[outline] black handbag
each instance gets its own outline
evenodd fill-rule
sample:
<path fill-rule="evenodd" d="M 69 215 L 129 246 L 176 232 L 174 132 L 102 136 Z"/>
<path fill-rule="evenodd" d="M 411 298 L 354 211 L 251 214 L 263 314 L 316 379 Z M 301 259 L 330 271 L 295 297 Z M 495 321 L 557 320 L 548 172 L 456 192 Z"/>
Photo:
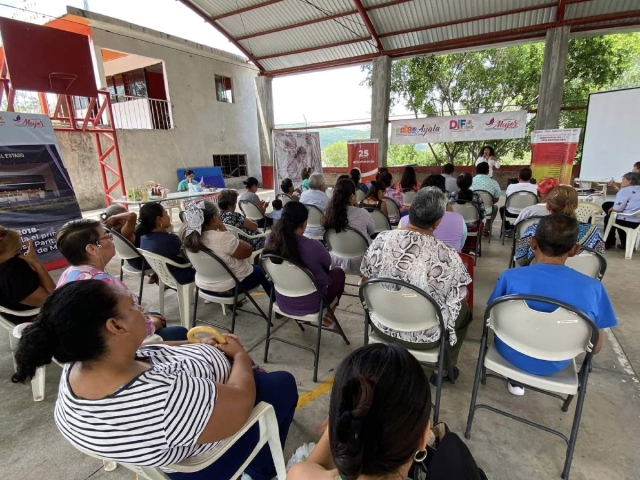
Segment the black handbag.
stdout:
<path fill-rule="evenodd" d="M 488 480 L 487 476 L 477 465 L 471 453 L 466 445 L 457 434 L 451 432 L 445 423 L 438 423 L 432 430 L 435 436 L 434 446 L 427 446 L 427 457 L 421 462 L 414 462 L 410 470 L 410 479 L 415 480 Z"/>

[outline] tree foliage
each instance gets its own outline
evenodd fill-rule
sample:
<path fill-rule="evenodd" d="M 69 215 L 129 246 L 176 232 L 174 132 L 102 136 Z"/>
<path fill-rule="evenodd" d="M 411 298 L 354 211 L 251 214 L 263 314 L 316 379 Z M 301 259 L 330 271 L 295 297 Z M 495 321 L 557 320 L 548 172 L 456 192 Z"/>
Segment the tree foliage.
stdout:
<path fill-rule="evenodd" d="M 544 52 L 544 43 L 537 43 L 496 49 L 435 56 L 424 56 L 393 62 L 391 88 L 394 104 L 402 104 L 417 116 L 442 116 L 538 108 L 537 104 Z M 640 34 L 632 33 L 570 40 L 565 79 L 563 106 L 586 105 L 589 93 L 605 90 L 639 85 L 640 77 Z M 428 146 L 435 164 L 473 162 L 481 146 L 480 142 L 447 142 Z M 491 141 L 498 155 L 521 159 L 529 152 L 531 131 L 535 122 L 535 115 L 530 115 L 525 139 Z M 586 110 L 562 111 L 560 126 L 565 128 L 584 127 Z M 363 67 L 367 72 L 367 83 L 371 81 L 371 64 Z"/>
<path fill-rule="evenodd" d="M 326 166 L 331 167 L 343 167 L 347 166 L 348 156 L 347 141 L 339 141 L 329 145 L 322 150 L 322 159 Z"/>

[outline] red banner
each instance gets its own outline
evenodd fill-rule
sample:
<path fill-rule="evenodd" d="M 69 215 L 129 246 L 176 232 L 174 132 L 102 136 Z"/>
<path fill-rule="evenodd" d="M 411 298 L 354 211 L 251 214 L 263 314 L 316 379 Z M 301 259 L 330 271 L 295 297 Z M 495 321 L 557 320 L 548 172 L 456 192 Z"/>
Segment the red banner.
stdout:
<path fill-rule="evenodd" d="M 558 180 L 560 184 L 570 185 L 572 172 L 573 162 L 576 154 L 580 132 L 580 129 L 559 129 L 555 130 L 541 130 L 532 132 L 532 156 L 531 167 L 533 172 L 533 176 L 539 181 L 544 178 L 554 178 Z"/>
<path fill-rule="evenodd" d="M 374 180 L 378 171 L 378 139 L 371 139 L 369 140 L 356 140 L 348 141 L 348 169 L 358 168 L 361 173 L 361 181 L 366 184 Z"/>

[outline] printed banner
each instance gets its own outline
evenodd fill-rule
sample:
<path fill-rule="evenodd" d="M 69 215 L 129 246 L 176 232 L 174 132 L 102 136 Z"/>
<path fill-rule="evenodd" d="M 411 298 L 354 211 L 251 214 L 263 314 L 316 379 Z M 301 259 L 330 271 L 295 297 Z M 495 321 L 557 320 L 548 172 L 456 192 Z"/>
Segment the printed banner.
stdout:
<path fill-rule="evenodd" d="M 402 120 L 395 120 L 391 122 L 391 144 L 411 144 L 468 141 L 506 139 L 524 138 L 526 133 L 527 111 L 518 111 L 443 117 L 438 117 Z"/>
<path fill-rule="evenodd" d="M 7 112 L 0 112 L 0 224 L 5 227 L 19 231 L 23 240 L 32 240 L 41 261 L 50 269 L 64 265 L 65 261 L 56 249 L 55 236 L 57 230 L 69 220 L 81 218 L 81 213 L 66 169 L 63 163 L 54 130 L 48 116 L 42 115 Z"/>
<path fill-rule="evenodd" d="M 367 184 L 375 179 L 378 169 L 378 139 L 371 139 L 369 140 L 351 140 L 347 142 L 348 150 L 348 166 L 349 170 L 357 167 L 361 173 L 361 182 Z"/>
<path fill-rule="evenodd" d="M 276 171 L 276 192 L 280 192 L 280 184 L 285 178 L 290 178 L 297 189 L 300 185 L 302 180 L 301 175 L 302 168 L 308 167 L 312 168 L 314 173 L 321 173 L 322 169 L 320 139 L 318 132 L 308 132 L 304 133 L 294 132 L 274 132 L 274 155 Z"/>
<path fill-rule="evenodd" d="M 574 159 L 576 155 L 581 128 L 568 129 L 538 130 L 532 132 L 531 139 L 532 157 L 531 166 L 533 175 L 538 181 L 544 178 L 554 178 L 558 180 L 560 184 L 571 185 L 571 178 Z"/>

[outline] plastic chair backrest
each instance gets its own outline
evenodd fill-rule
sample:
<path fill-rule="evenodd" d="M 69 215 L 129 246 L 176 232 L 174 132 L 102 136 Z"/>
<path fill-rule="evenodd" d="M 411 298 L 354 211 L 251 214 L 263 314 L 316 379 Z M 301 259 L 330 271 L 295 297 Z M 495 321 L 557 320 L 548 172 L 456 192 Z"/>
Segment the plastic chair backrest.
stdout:
<path fill-rule="evenodd" d="M 389 217 L 396 217 L 400 216 L 400 212 L 397 203 L 393 200 L 389 198 L 384 198 L 383 200 L 386 204 Z"/>
<path fill-rule="evenodd" d="M 37 315 L 41 310 L 38 308 L 33 308 L 28 310 L 20 311 L 15 311 L 2 306 L 0 306 L 0 325 L 10 332 L 17 326 L 11 321 L 7 318 L 5 318 L 3 314 L 6 314 L 21 317 L 29 317 Z"/>
<path fill-rule="evenodd" d="M 473 202 L 466 200 L 457 200 L 451 204 L 454 212 L 461 214 L 463 218 L 465 223 L 474 223 L 480 221 L 480 212 L 477 206 Z"/>
<path fill-rule="evenodd" d="M 488 306 L 485 313 L 485 320 L 499 338 L 512 348 L 523 354 L 542 360 L 557 361 L 572 359 L 583 352 L 591 350 L 597 343 L 599 333 L 596 325 L 586 314 L 567 304 L 543 297 L 523 295 L 511 295 L 499 298 Z M 559 307 L 551 313 L 539 312 L 529 307 L 525 301 L 540 301 Z"/>
<path fill-rule="evenodd" d="M 364 256 L 368 248 L 368 243 L 366 239 L 361 233 L 350 227 L 346 227 L 346 229 L 338 233 L 333 229 L 325 231 L 324 239 L 328 249 L 331 253 L 338 257 L 345 258 L 354 258 Z"/>
<path fill-rule="evenodd" d="M 334 187 L 327 187 L 325 191 L 325 192 L 330 199 L 333 195 L 334 191 Z"/>
<path fill-rule="evenodd" d="M 530 217 L 523 220 L 515 224 L 515 232 L 514 239 L 519 240 L 522 236 L 527 228 L 538 223 L 542 217 L 534 216 L 535 217 Z"/>
<path fill-rule="evenodd" d="M 314 293 L 318 291 L 312 275 L 308 270 L 295 265 L 281 257 L 276 255 L 269 254 L 261 256 L 261 264 L 266 274 L 273 284 L 276 292 L 287 297 L 302 297 Z"/>
<path fill-rule="evenodd" d="M 311 205 L 306 205 L 308 212 L 307 227 L 321 227 L 324 214 L 318 207 Z"/>
<path fill-rule="evenodd" d="M 212 283 L 226 281 L 230 279 L 235 281 L 236 279 L 223 260 L 212 252 L 204 251 L 192 252 L 183 247 L 184 254 L 192 265 L 196 272 L 196 282 Z"/>
<path fill-rule="evenodd" d="M 391 230 L 391 226 L 390 221 L 387 215 L 386 215 L 380 210 L 374 207 L 364 207 L 370 214 L 374 222 L 375 226 L 375 231 L 378 232 L 389 230 Z"/>
<path fill-rule="evenodd" d="M 417 193 L 413 189 L 402 193 L 403 199 L 403 205 L 408 206 L 410 206 L 413 202 Z"/>
<path fill-rule="evenodd" d="M 140 249 L 139 251 L 153 270 L 160 278 L 165 285 L 173 288 L 177 288 L 178 283 L 175 278 L 169 270 L 167 265 L 171 264 L 180 267 L 184 266 L 176 264 L 169 259 L 163 256 L 146 250 Z"/>
<path fill-rule="evenodd" d="M 292 199 L 288 194 L 281 193 L 276 196 L 276 198 L 281 200 L 283 205 L 283 206 L 287 203 L 293 200 Z"/>
<path fill-rule="evenodd" d="M 113 236 L 113 241 L 118 257 L 125 260 L 138 258 L 142 257 L 135 246 L 127 239 L 119 233 L 113 230 L 105 228 L 105 231 L 110 232 Z"/>
<path fill-rule="evenodd" d="M 240 200 L 239 205 L 241 210 L 245 216 L 250 219 L 257 220 L 261 220 L 265 217 L 262 211 L 256 204 L 250 201 L 246 200 Z"/>
<path fill-rule="evenodd" d="M 532 192 L 526 191 L 519 191 L 513 193 L 507 197 L 505 207 L 511 211 L 515 212 L 519 212 L 525 208 L 531 206 L 538 204 L 538 199 L 537 195 Z"/>
<path fill-rule="evenodd" d="M 588 223 L 591 219 L 591 223 L 595 223 L 595 215 L 601 215 L 604 213 L 601 207 L 595 203 L 587 202 L 579 202 L 576 211 L 576 217 L 579 222 Z"/>
<path fill-rule="evenodd" d="M 358 188 L 356 190 L 356 197 L 358 204 L 363 201 L 366 195 L 363 191 Z"/>
<path fill-rule="evenodd" d="M 484 190 L 474 190 L 474 193 L 476 193 L 481 197 L 485 207 L 492 207 L 494 202 L 493 201 L 493 196 L 488 191 Z"/>
<path fill-rule="evenodd" d="M 607 267 L 606 259 L 598 252 L 592 249 L 585 247 L 583 247 L 581 252 L 577 255 L 568 258 L 565 265 L 592 278 L 600 280 L 606 271 Z"/>
<path fill-rule="evenodd" d="M 427 330 L 436 326 L 444 327 L 441 309 L 432 297 L 417 287 L 398 280 L 385 278 L 373 278 L 365 282 L 359 289 L 360 298 L 363 305 L 369 313 L 370 317 L 386 327 L 398 331 L 414 331 Z"/>

